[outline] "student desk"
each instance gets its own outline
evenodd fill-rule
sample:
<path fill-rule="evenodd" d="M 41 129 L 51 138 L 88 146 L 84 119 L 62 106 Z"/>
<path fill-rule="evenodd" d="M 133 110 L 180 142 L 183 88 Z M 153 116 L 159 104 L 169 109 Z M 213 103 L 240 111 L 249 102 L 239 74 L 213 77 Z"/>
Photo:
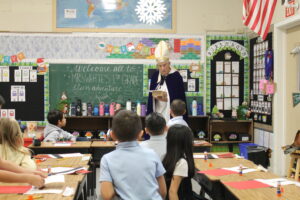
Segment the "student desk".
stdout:
<path fill-rule="evenodd" d="M 94 193 L 95 185 L 94 176 L 97 176 L 93 167 L 88 165 L 90 160 L 91 158 L 91 154 L 86 154 L 81 157 L 77 157 L 57 158 L 47 158 L 46 161 L 45 161 L 38 163 L 38 167 L 41 168 L 48 168 L 48 166 L 55 167 L 84 167 L 87 169 L 92 171 L 94 173 L 87 174 L 69 175 L 65 175 L 65 182 L 78 182 L 78 188 L 76 189 L 80 191 L 76 193 L 79 195 L 77 199 L 85 199 L 89 194 L 93 195 Z M 90 159 L 88 160 L 82 160 L 83 156 L 88 156 Z"/>
<path fill-rule="evenodd" d="M 91 154 L 83 154 L 83 156 L 81 157 L 75 157 L 57 158 L 47 158 L 45 161 L 38 163 L 38 166 L 48 166 L 50 165 L 52 167 L 72 167 L 80 166 L 84 165 L 88 165 L 91 159 Z M 87 160 L 82 160 L 83 157 L 89 157 L 89 159 Z"/>
<path fill-rule="evenodd" d="M 115 150 L 116 146 L 115 142 L 113 141 L 93 141 L 91 145 L 93 157 L 94 164 L 95 162 L 97 167 L 98 166 L 103 155 L 112 151 Z M 212 144 L 204 141 L 196 140 L 195 139 L 194 146 L 194 152 L 210 152 L 210 147 L 211 149 Z M 140 144 L 143 141 L 139 141 Z"/>
<path fill-rule="evenodd" d="M 78 153 L 86 154 L 90 153 L 91 142 L 89 141 L 83 141 L 81 142 L 77 141 L 77 142 L 72 144 L 69 146 L 54 146 L 54 143 L 52 142 L 41 142 L 41 146 L 33 146 L 32 144 L 28 146 L 34 153 L 35 155 L 38 154 L 50 154 L 69 153 Z"/>
<path fill-rule="evenodd" d="M 40 200 L 82 200 L 84 199 L 80 198 L 80 191 L 77 190 L 79 185 L 77 181 L 68 181 L 70 182 L 60 183 L 52 183 L 50 188 L 53 189 L 63 189 L 63 191 L 66 187 L 70 187 L 74 188 L 75 192 L 76 193 L 72 196 L 68 197 L 63 197 L 62 194 L 34 194 L 33 196 L 40 196 L 44 197 Z M 28 196 L 29 195 L 17 194 L 0 194 L 0 199 L 6 200 L 27 200 Z M 18 185 L 26 185 L 28 184 L 9 183 L 0 183 L 1 186 Z"/>
<path fill-rule="evenodd" d="M 279 199 L 276 195 L 276 188 L 263 188 L 253 189 L 239 190 L 223 184 L 224 182 L 237 181 L 243 181 L 257 179 L 264 179 L 279 178 L 278 176 L 268 172 L 262 172 L 258 171 L 244 174 L 241 176 L 238 174 L 234 174 L 222 176 L 214 176 L 203 174 L 196 174 L 195 178 L 208 195 L 210 195 L 214 199 L 227 200 L 233 200 L 237 199 L 246 200 L 266 200 Z M 219 158 L 217 159 L 210 159 L 206 162 L 202 159 L 195 159 L 195 164 L 197 169 L 206 170 L 220 168 L 237 166 L 241 164 L 244 166 L 251 168 L 256 168 L 256 165 L 249 160 L 233 158 Z M 299 198 L 300 188 L 296 186 L 292 185 L 286 185 L 288 186 L 283 186 L 284 190 L 281 199 L 295 199 Z M 209 167 L 209 163 L 212 163 L 212 167 Z"/>
<path fill-rule="evenodd" d="M 98 166 L 100 165 L 100 161 L 103 155 L 112 151 L 115 150 L 116 146 L 114 141 L 93 141 L 91 145 L 93 157 L 93 162 L 94 162 L 96 166 Z"/>
<path fill-rule="evenodd" d="M 194 149 L 193 151 L 198 153 L 203 152 L 210 152 L 210 150 L 212 146 L 212 144 L 203 140 L 194 140 L 194 144 L 193 145 Z"/>

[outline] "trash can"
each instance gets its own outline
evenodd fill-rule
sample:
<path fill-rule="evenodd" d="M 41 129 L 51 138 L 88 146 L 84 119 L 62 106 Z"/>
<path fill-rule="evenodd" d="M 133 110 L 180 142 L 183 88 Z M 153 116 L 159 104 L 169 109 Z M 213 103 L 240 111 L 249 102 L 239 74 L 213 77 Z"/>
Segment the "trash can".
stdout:
<path fill-rule="evenodd" d="M 246 159 L 250 160 L 256 164 L 259 165 L 261 165 L 266 168 L 269 166 L 269 155 L 268 148 L 252 143 L 241 143 L 239 144 L 240 152 L 241 156 L 242 156 Z"/>
<path fill-rule="evenodd" d="M 248 151 L 248 160 L 254 161 L 253 162 L 257 165 L 261 165 L 265 168 L 266 168 L 270 165 L 269 158 L 269 153 L 268 148 L 261 146 L 249 146 L 247 147 Z"/>

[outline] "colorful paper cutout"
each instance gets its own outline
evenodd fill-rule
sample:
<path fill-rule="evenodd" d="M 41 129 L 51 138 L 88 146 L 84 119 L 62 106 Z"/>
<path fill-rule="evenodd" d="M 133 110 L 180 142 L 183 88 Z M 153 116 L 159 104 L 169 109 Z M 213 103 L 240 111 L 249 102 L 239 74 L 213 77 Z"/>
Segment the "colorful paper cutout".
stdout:
<path fill-rule="evenodd" d="M 248 180 L 250 181 L 245 181 L 229 182 L 222 182 L 226 185 L 233 187 L 233 188 L 242 190 L 243 189 L 252 189 L 261 188 L 270 187 L 269 185 L 253 180 Z"/>

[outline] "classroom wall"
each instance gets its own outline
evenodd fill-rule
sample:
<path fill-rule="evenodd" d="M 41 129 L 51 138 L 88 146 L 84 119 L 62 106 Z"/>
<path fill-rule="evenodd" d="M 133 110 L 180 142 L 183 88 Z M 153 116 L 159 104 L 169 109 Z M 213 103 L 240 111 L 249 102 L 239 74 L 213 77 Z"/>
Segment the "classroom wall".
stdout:
<path fill-rule="evenodd" d="M 226 4 L 224 4 L 224 0 L 217 0 L 211 1 L 205 0 L 177 0 L 177 33 L 199 34 L 204 32 L 207 30 L 221 30 L 221 32 L 235 31 L 243 29 L 241 18 L 242 16 L 242 0 L 226 0 Z M 0 0 L 0 31 L 25 32 L 52 32 L 52 0 Z"/>
<path fill-rule="evenodd" d="M 287 121 L 286 130 L 286 140 L 287 144 L 291 144 L 293 142 L 295 135 L 298 130 L 300 130 L 300 125 L 299 121 L 300 117 L 300 107 L 299 103 L 296 107 L 293 107 L 293 102 L 292 93 L 295 92 L 300 92 L 297 87 L 297 79 L 298 71 L 300 67 L 296 64 L 300 65 L 297 61 L 297 59 L 299 59 L 300 54 L 294 55 L 290 54 L 289 52 L 296 47 L 300 45 L 300 26 L 298 26 L 287 30 L 287 50 L 286 54 L 287 58 L 286 68 L 287 66 L 286 77 L 286 87 L 285 94 L 287 99 L 287 103 L 285 106 L 287 114 L 287 118 L 286 123 Z"/>

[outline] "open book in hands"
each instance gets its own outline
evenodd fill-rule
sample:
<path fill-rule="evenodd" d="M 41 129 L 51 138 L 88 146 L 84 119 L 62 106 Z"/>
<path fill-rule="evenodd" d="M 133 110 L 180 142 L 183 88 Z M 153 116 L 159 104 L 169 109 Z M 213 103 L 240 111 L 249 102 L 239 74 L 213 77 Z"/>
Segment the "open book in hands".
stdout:
<path fill-rule="evenodd" d="M 155 98 L 161 97 L 165 97 L 163 98 L 167 97 L 167 92 L 160 90 L 153 90 L 149 91 L 152 92 L 152 96 Z"/>

